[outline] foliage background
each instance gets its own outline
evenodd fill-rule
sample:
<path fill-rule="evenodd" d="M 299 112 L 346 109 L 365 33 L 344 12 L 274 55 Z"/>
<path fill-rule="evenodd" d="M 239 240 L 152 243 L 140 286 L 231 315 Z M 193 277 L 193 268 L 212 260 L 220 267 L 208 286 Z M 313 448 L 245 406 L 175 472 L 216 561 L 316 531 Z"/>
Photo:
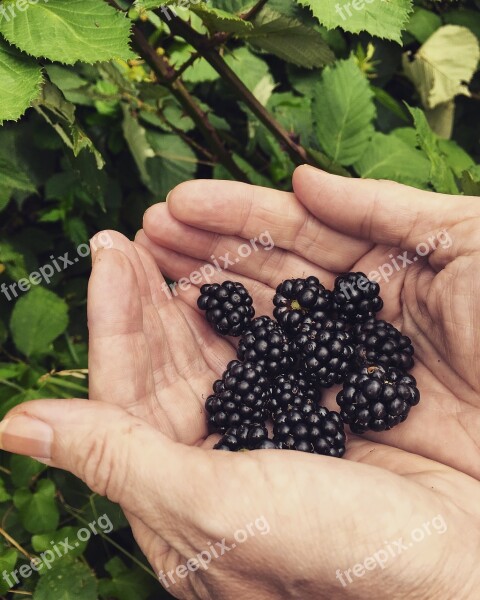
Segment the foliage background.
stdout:
<path fill-rule="evenodd" d="M 480 194 L 480 77 L 478 73 L 480 17 L 476 1 L 374 0 L 357 10 L 331 0 L 212 0 L 169 12 L 157 1 L 51 0 L 18 10 L 16 1 L 2 0 L 0 9 L 17 11 L 0 14 L 0 194 L 0 283 L 12 284 L 67 251 L 71 255 L 99 229 L 112 227 L 132 236 L 141 225 L 143 211 L 181 181 L 196 177 L 235 178 L 287 190 L 294 165 L 308 162 L 345 175 L 392 179 L 439 192 Z M 13 570 L 49 546 L 49 541 L 63 538 L 106 512 L 116 525 L 112 535 L 93 537 L 87 546 L 56 561 L 50 572 L 25 579 L 15 588 L 36 599 L 137 600 L 164 597 L 132 538 L 121 511 L 104 498 L 97 497 L 67 473 L 49 470 L 29 458 L 0 454 L 0 572 Z M 11 300 L 0 293 L 0 418 L 14 405 L 39 397 L 87 397 L 87 337 L 85 313 L 89 260 L 87 256 L 54 277 Z M 0 578 L 0 597 L 14 597 Z"/>

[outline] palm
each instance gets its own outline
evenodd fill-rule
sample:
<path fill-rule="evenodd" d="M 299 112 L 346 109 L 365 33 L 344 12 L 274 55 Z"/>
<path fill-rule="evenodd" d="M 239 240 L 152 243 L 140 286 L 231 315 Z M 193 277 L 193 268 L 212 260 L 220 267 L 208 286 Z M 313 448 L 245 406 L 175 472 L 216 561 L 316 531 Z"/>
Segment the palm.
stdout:
<path fill-rule="evenodd" d="M 118 271 L 94 269 L 89 301 L 91 376 L 92 397 L 102 399 L 106 388 L 111 399 L 181 443 L 211 447 L 213 441 L 207 437 L 203 405 L 214 379 L 218 378 L 235 353 L 232 343 L 215 335 L 195 306 L 199 290 L 194 287 L 172 299 L 166 293 L 156 264 L 170 277 L 178 280 L 195 270 L 212 255 L 234 254 L 240 244 L 269 228 L 278 246 L 270 252 L 257 252 L 214 277 L 218 280 L 231 279 L 242 281 L 254 296 L 257 314 L 271 314 L 271 300 L 276 284 L 287 277 L 315 274 L 329 286 L 338 272 L 346 270 L 372 271 L 400 252 L 394 248 L 359 240 L 357 236 L 336 232 L 310 214 L 294 196 L 270 191 L 268 201 L 257 206 L 238 203 L 220 225 L 215 222 L 215 202 L 211 208 L 212 232 L 197 227 L 191 204 L 182 212 L 181 204 L 159 205 L 147 216 L 145 226 L 149 238 L 141 231 L 135 245 L 116 233 L 113 246 L 124 254 L 116 257 Z M 427 490 L 440 488 L 453 500 L 462 488 L 466 496 L 480 493 L 463 475 L 442 466 L 446 464 L 478 477 L 478 434 L 468 432 L 467 423 L 480 422 L 473 361 L 476 340 L 473 334 L 465 337 L 461 361 L 455 343 L 455 329 L 475 311 L 471 294 L 453 299 L 452 290 L 462 290 L 463 272 L 454 268 L 454 274 L 436 271 L 423 259 L 397 274 L 382 290 L 386 307 L 381 316 L 393 322 L 414 340 L 417 351 L 416 374 L 423 398 L 406 423 L 390 432 L 357 438 L 352 436 L 346 458 L 353 462 L 341 461 L 345 476 L 336 480 L 340 492 L 346 499 L 372 475 L 357 463 L 368 463 L 406 477 Z M 304 497 L 305 504 L 315 506 L 318 490 L 332 474 L 326 470 L 318 471 L 310 456 L 292 452 L 282 458 L 269 452 L 254 454 L 254 461 L 268 464 L 269 484 L 288 475 L 311 492 Z M 147 556 L 168 555 L 169 546 L 134 517 L 131 524 Z M 382 505 L 382 494 L 377 491 L 366 498 L 365 510 L 376 516 Z M 398 478 L 384 481 L 399 498 L 399 506 L 405 493 Z M 270 493 L 263 480 L 258 482 L 257 496 L 260 507 Z M 273 209 L 268 211 L 268 202 L 289 206 L 279 219 Z M 104 296 L 119 297 L 105 319 Z M 335 408 L 333 389 L 326 394 L 326 403 Z M 199 225 L 205 221 L 206 202 L 200 206 Z M 227 475 L 234 477 L 230 462 Z M 433 325 L 444 322 L 443 330 Z M 431 463 L 426 457 L 444 464 Z M 155 263 L 144 247 L 154 255 Z M 464 357 L 472 357 L 469 365 Z M 464 508 L 471 508 L 471 499 Z"/>

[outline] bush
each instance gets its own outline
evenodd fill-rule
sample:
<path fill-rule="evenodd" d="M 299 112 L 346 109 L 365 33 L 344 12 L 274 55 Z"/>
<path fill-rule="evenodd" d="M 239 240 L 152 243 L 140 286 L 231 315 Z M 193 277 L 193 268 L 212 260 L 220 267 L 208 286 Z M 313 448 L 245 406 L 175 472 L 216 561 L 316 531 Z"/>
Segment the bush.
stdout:
<path fill-rule="evenodd" d="M 0 414 L 29 399 L 87 397 L 86 289 L 89 271 L 88 239 L 102 228 L 115 228 L 131 236 L 141 225 L 142 214 L 149 205 L 164 198 L 175 184 L 194 177 L 235 179 L 288 190 L 294 166 L 307 162 L 341 175 L 391 179 L 436 192 L 480 194 L 478 103 L 480 99 L 479 56 L 480 14 L 475 1 L 379 0 L 328 1 L 312 0 L 220 0 L 188 2 L 76 0 L 3 0 L 0 4 L 0 272 Z M 1 455 L 0 472 L 0 571 L 9 573 L 67 538 L 74 539 L 105 514 L 112 525 L 94 534 L 40 572 L 0 581 L 0 595 L 12 589 L 32 593 L 35 600 L 49 598 L 141 600 L 159 597 L 158 583 L 134 543 L 120 508 L 93 494 L 71 475 L 49 469 L 29 458 Z"/>

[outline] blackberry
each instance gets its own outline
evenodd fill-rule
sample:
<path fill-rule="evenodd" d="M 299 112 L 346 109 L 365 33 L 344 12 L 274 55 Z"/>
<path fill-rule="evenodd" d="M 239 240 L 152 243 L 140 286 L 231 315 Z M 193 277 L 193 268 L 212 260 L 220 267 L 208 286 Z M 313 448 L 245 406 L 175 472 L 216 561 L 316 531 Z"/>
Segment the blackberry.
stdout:
<path fill-rule="evenodd" d="M 309 378 L 302 372 L 298 371 L 299 372 L 282 375 L 276 378 L 273 383 L 271 398 L 269 404 L 269 409 L 273 419 L 278 413 L 286 410 L 289 406 L 294 404 L 297 397 L 303 398 L 306 402 L 311 403 L 319 402 L 321 397 L 320 387 L 313 380 Z"/>
<path fill-rule="evenodd" d="M 345 452 L 345 445 L 346 437 L 343 424 L 339 414 L 324 407 L 315 408 L 312 404 L 306 403 L 302 405 L 293 407 L 280 414 L 274 424 L 274 442 L 281 444 L 282 448 L 320 454 L 335 457 L 342 457 Z"/>
<path fill-rule="evenodd" d="M 345 423 L 349 424 L 351 431 L 355 433 L 363 433 L 368 430 L 379 431 L 389 430 L 406 419 L 412 406 L 418 404 L 420 397 L 415 378 L 403 371 L 392 367 L 386 369 L 376 366 L 371 366 L 349 374 L 342 389 L 337 396 L 337 403 L 341 409 L 340 415 Z"/>
<path fill-rule="evenodd" d="M 211 431 L 223 433 L 229 428 L 246 423 L 264 423 L 268 415 L 266 407 L 270 397 L 271 387 L 265 371 L 261 365 L 248 362 L 243 363 L 237 360 L 233 360 L 227 365 L 227 369 L 224 373 L 221 380 L 217 380 L 213 386 L 213 394 L 208 397 L 205 405 L 209 418 L 209 424 Z"/>
<path fill-rule="evenodd" d="M 295 338 L 294 345 L 302 360 L 302 366 L 307 375 L 311 377 L 321 386 L 328 387 L 343 381 L 350 369 L 353 355 L 353 348 L 351 344 L 351 338 L 348 332 L 342 331 L 312 329 L 306 332 L 301 333 Z"/>
<path fill-rule="evenodd" d="M 364 323 L 356 325 L 352 332 L 353 337 L 356 344 L 355 353 L 357 361 L 360 365 L 378 365 L 385 368 L 390 367 L 394 367 L 409 371 L 414 365 L 414 361 L 413 357 L 414 351 L 410 338 L 401 334 L 402 333 L 391 324 L 383 320 L 370 319 Z"/>
<path fill-rule="evenodd" d="M 379 296 L 380 286 L 375 282 L 369 280 L 364 273 L 358 272 L 340 274 L 336 279 L 333 294 L 333 303 L 339 319 L 345 320 L 352 324 L 363 322 L 372 317 L 383 308 L 383 301 Z"/>
<path fill-rule="evenodd" d="M 285 281 L 278 286 L 273 301 L 275 307 L 273 313 L 275 318 L 287 333 L 295 333 L 307 315 L 316 320 L 321 320 L 326 318 L 329 310 L 331 309 L 331 292 L 325 289 L 316 277 L 312 276 L 305 279 L 290 279 Z"/>
<path fill-rule="evenodd" d="M 298 329 L 298 333 L 307 333 L 313 330 L 320 330 L 320 329 L 332 331 L 346 331 L 348 328 L 348 324 L 346 320 L 334 318 L 330 316 L 328 316 L 321 320 L 315 320 L 310 317 L 306 317 L 302 322 Z"/>
<path fill-rule="evenodd" d="M 256 449 L 264 442 L 268 439 L 268 432 L 264 425 L 255 423 L 256 424 L 242 424 L 236 427 L 230 427 L 214 447 L 215 449 L 235 451 L 245 449 L 252 450 Z"/>
<path fill-rule="evenodd" d="M 200 309 L 206 311 L 206 319 L 220 335 L 224 335 L 239 336 L 246 330 L 254 316 L 253 300 L 244 286 L 238 282 L 226 281 L 221 284 L 216 283 L 203 285 L 200 290 L 201 294 L 197 300 L 197 304 Z"/>
<path fill-rule="evenodd" d="M 237 355 L 239 359 L 259 364 L 264 367 L 268 374 L 274 376 L 284 372 L 290 368 L 293 363 L 293 358 L 289 340 L 279 325 L 269 317 L 263 316 L 253 320 L 248 329 L 243 335 L 238 346 Z"/>

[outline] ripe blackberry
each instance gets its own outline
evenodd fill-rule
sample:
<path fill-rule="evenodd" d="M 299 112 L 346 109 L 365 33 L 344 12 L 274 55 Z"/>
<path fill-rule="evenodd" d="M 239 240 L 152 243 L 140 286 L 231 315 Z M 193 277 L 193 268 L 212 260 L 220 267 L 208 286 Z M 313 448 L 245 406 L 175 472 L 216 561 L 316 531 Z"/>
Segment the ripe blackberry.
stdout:
<path fill-rule="evenodd" d="M 313 378 L 320 385 L 326 387 L 342 382 L 350 369 L 353 355 L 353 348 L 351 344 L 351 338 L 348 332 L 331 330 L 313 329 L 297 335 L 294 342 L 294 346 L 302 360 L 302 367 L 308 376 Z"/>
<path fill-rule="evenodd" d="M 274 376 L 284 372 L 290 368 L 293 363 L 293 358 L 289 340 L 279 325 L 267 316 L 262 316 L 253 320 L 247 330 L 242 336 L 238 345 L 237 356 L 241 360 L 257 363 L 264 367 L 266 371 L 269 375 Z"/>
<path fill-rule="evenodd" d="M 345 331 L 347 331 L 348 327 L 348 322 L 342 319 L 332 318 L 331 316 L 327 316 L 327 317 L 321 320 L 315 320 L 310 317 L 306 317 L 301 324 L 298 329 L 298 333 L 307 333 L 313 330 Z"/>
<path fill-rule="evenodd" d="M 230 427 L 213 448 L 216 449 L 234 451 L 245 449 L 252 450 L 256 449 L 264 442 L 268 439 L 268 432 L 264 425 L 254 423 L 256 424 L 242 424 L 236 427 Z"/>
<path fill-rule="evenodd" d="M 206 318 L 208 322 L 212 324 L 216 331 L 221 335 L 239 336 L 246 330 L 254 316 L 253 300 L 244 286 L 238 282 L 226 281 L 221 284 L 216 283 L 212 284 L 206 284 L 201 287 L 201 294 L 197 300 L 197 304 L 200 309 L 206 311 Z"/>
<path fill-rule="evenodd" d="M 333 299 L 334 307 L 339 318 L 353 324 L 366 321 L 375 315 L 383 306 L 383 302 L 379 295 L 380 288 L 378 283 L 369 280 L 364 273 L 358 272 L 340 274 L 336 279 L 333 294 Z"/>
<path fill-rule="evenodd" d="M 304 403 L 303 405 L 292 407 L 281 413 L 276 420 L 274 426 L 274 441 L 282 445 L 284 449 L 296 450 L 337 457 L 342 457 L 345 452 L 345 445 L 346 437 L 343 424 L 339 414 L 324 407 L 315 408 L 312 404 Z"/>
<path fill-rule="evenodd" d="M 311 276 L 305 279 L 290 279 L 285 281 L 278 286 L 273 301 L 275 307 L 273 313 L 275 318 L 287 333 L 294 333 L 307 315 L 316 320 L 321 320 L 326 318 L 327 314 L 331 307 L 331 292 L 325 289 L 316 277 Z"/>
<path fill-rule="evenodd" d="M 298 371 L 299 372 L 282 375 L 274 379 L 271 397 L 269 404 L 269 409 L 273 418 L 280 412 L 284 411 L 290 406 L 294 404 L 297 397 L 303 398 L 305 402 L 312 403 L 319 402 L 321 397 L 321 392 L 319 386 L 302 372 Z"/>
<path fill-rule="evenodd" d="M 406 371 L 411 369 L 414 364 L 413 354 L 414 350 L 409 337 L 402 335 L 400 331 L 391 324 L 383 320 L 370 319 L 364 323 L 356 325 L 352 332 L 353 337 L 356 344 L 355 353 L 357 361 L 360 365 L 378 365 L 385 368 L 390 367 L 395 367 Z"/>
<path fill-rule="evenodd" d="M 212 431 L 223 433 L 229 428 L 245 423 L 264 423 L 268 415 L 266 407 L 270 398 L 271 388 L 270 383 L 262 366 L 249 362 L 242 363 L 236 359 L 227 364 L 227 369 L 224 373 L 221 380 L 215 382 L 213 388 L 214 393 L 207 398 L 205 406 L 209 416 L 209 425 Z"/>
<path fill-rule="evenodd" d="M 387 369 L 375 366 L 370 366 L 348 375 L 342 390 L 337 396 L 337 403 L 341 409 L 340 414 L 344 422 L 350 425 L 351 431 L 355 433 L 363 433 L 368 430 L 379 431 L 387 430 L 404 421 L 407 417 L 411 407 L 419 403 L 420 397 L 415 378 L 401 370 L 391 367 Z"/>

